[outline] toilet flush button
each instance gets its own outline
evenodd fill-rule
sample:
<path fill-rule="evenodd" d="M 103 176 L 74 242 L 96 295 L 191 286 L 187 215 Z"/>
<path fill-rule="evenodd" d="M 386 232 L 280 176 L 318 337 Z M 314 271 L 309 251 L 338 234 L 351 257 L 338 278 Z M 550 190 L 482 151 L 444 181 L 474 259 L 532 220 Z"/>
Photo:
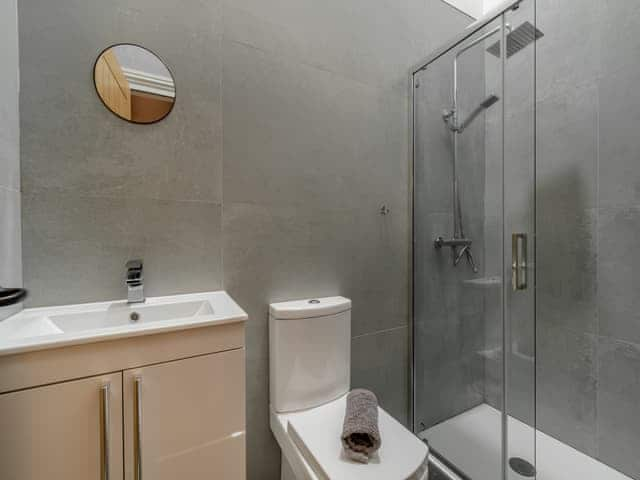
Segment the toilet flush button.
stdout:
<path fill-rule="evenodd" d="M 320 304 L 320 300 L 316 299 L 313 299 L 308 301 L 309 304 Z"/>

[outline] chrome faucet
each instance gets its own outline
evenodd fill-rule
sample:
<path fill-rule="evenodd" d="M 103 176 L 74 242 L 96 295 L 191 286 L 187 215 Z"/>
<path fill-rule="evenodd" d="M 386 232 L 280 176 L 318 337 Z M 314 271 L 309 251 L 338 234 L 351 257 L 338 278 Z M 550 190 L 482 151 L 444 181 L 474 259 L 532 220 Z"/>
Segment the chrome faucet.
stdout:
<path fill-rule="evenodd" d="M 141 303 L 145 302 L 143 276 L 143 264 L 142 260 L 131 260 L 126 263 L 126 282 L 128 293 L 127 301 L 129 304 L 136 303 Z"/>

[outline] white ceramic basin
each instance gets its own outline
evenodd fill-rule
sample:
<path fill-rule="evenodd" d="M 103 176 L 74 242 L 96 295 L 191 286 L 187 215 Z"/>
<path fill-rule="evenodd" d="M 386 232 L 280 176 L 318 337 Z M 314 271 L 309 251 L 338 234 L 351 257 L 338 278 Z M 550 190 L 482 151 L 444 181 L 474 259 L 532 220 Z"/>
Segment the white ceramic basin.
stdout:
<path fill-rule="evenodd" d="M 110 305 L 105 310 L 101 310 L 55 315 L 49 316 L 50 322 L 64 332 L 76 332 L 107 328 L 139 325 L 178 319 L 184 319 L 214 315 L 214 310 L 210 302 L 206 301 L 198 301 L 171 303 L 156 305 L 116 303 Z"/>
<path fill-rule="evenodd" d="M 101 341 L 124 337 L 150 334 L 243 321 L 247 319 L 246 313 L 223 291 L 150 298 L 144 303 L 130 305 L 122 301 L 26 309 L 0 322 L 0 355 L 84 343 Z"/>

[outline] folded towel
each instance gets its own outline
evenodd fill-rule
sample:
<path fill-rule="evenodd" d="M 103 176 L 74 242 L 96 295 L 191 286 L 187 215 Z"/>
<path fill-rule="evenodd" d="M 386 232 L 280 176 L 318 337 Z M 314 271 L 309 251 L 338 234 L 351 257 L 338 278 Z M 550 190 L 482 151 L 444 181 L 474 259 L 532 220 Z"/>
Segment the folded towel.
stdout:
<path fill-rule="evenodd" d="M 376 452 L 381 447 L 381 441 L 378 423 L 378 402 L 376 397 L 372 392 L 362 389 L 355 389 L 348 394 L 342 435 L 341 437 L 344 450 L 348 458 L 361 463 L 368 463 L 370 455 Z"/>

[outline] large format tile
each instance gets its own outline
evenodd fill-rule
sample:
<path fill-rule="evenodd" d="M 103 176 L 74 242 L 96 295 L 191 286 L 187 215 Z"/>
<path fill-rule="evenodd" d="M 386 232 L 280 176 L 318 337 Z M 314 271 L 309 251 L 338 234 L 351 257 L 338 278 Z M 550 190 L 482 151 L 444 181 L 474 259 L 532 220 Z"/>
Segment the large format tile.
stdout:
<path fill-rule="evenodd" d="M 317 208 L 343 208 L 374 200 L 381 204 L 406 201 L 408 184 L 407 99 L 305 65 L 297 64 L 236 42 L 224 41 L 224 168 L 225 202 L 252 202 L 266 204 L 296 204 L 311 205 Z"/>
<path fill-rule="evenodd" d="M 537 411 L 537 426 L 543 432 L 556 438 L 591 456 L 597 454 L 596 431 L 598 386 L 597 373 L 597 340 L 593 335 L 576 333 L 565 329 L 545 326 L 537 329 L 537 356 L 536 371 L 537 389 L 536 393 Z"/>
<path fill-rule="evenodd" d="M 598 84 L 594 82 L 579 88 L 549 96 L 538 103 L 536 112 L 537 122 L 536 143 L 537 147 L 536 176 L 539 204 L 544 208 L 551 210 L 583 210 L 597 206 L 598 154 Z"/>
<path fill-rule="evenodd" d="M 416 396 L 417 402 L 415 406 L 417 426 L 420 430 L 430 427 L 470 409 L 484 402 L 484 387 L 482 375 L 484 367 L 481 357 L 476 353 L 468 353 L 450 362 L 437 365 L 432 368 L 416 365 Z"/>
<path fill-rule="evenodd" d="M 377 333 L 355 337 L 352 341 L 351 370 L 351 382 L 352 388 L 364 388 L 369 389 L 375 393 L 382 407 L 404 425 L 408 425 L 409 391 L 409 351 L 408 344 L 409 334 L 407 326 Z"/>
<path fill-rule="evenodd" d="M 364 84 L 405 89 L 408 69 L 432 49 L 466 26 L 469 21 L 467 17 L 436 1 L 408 0 L 398 4 L 384 0 L 373 0 L 365 8 L 356 0 L 330 0 L 320 4 L 311 0 L 298 1 L 286 0 L 275 3 L 266 3 L 254 0 L 229 1 L 224 0 L 224 25 L 226 38 L 310 65 L 322 70 L 331 71 Z"/>
<path fill-rule="evenodd" d="M 578 84 L 591 83 L 599 76 L 601 68 L 600 38 L 601 32 L 601 2 L 591 1 L 586 8 L 584 0 L 537 0 L 536 9 L 536 25 L 546 35 L 536 43 L 536 99 L 544 99 L 552 95 L 573 90 Z"/>
<path fill-rule="evenodd" d="M 640 40 L 636 34 L 640 25 L 640 4 L 634 1 L 602 0 L 596 8 L 600 17 L 599 32 L 602 68 L 601 76 L 607 76 L 617 70 L 631 66 L 637 68 L 635 62 L 629 62 L 633 58 L 637 58 L 640 53 Z"/>
<path fill-rule="evenodd" d="M 218 10 L 212 6 L 218 2 L 188 1 L 181 5 L 182 15 L 192 19 L 189 32 L 178 27 L 167 3 L 140 1 L 104 6 L 67 0 L 53 8 L 39 0 L 29 0 L 20 4 L 23 185 L 26 191 L 42 188 L 60 188 L 86 195 L 119 196 L 221 202 L 222 137 L 220 28 Z M 132 125 L 117 118 L 104 108 L 95 92 L 89 75 L 96 57 L 105 46 L 124 40 L 136 42 L 155 51 L 168 65 L 175 77 L 178 93 L 174 110 L 163 122 L 146 126 Z"/>
<path fill-rule="evenodd" d="M 9 0 L 3 4 L 0 19 L 0 29 L 3 33 L 0 48 L 0 62 L 3 66 L 3 73 L 0 77 L 0 166 L 2 173 L 0 180 L 0 185 L 16 191 L 20 190 L 19 129 L 19 103 L 18 40 L 17 7 L 15 0 Z"/>
<path fill-rule="evenodd" d="M 47 305 L 116 299 L 125 297 L 124 266 L 128 259 L 140 257 L 145 261 L 145 293 L 150 296 L 197 291 L 214 290 L 221 287 L 221 209 L 219 205 L 194 202 L 176 202 L 156 200 L 140 200 L 87 197 L 47 190 L 24 196 L 24 243 L 25 283 L 31 292 L 30 305 Z"/>
<path fill-rule="evenodd" d="M 640 145 L 640 138 L 637 133 L 640 122 L 640 92 L 635 81 L 640 73 L 636 65 L 631 62 L 624 68 L 615 72 L 609 72 L 599 82 L 599 136 L 600 156 L 598 182 L 600 206 L 608 207 L 615 206 L 631 206 L 640 204 L 640 181 L 638 175 L 637 151 Z"/>
<path fill-rule="evenodd" d="M 269 358 L 262 351 L 259 355 L 254 347 L 256 338 L 249 329 L 246 340 L 247 355 L 246 362 L 246 402 L 247 408 L 246 412 L 247 432 L 246 444 L 247 452 L 247 478 L 256 479 L 279 479 L 281 455 L 280 449 L 270 429 L 269 367 Z M 262 335 L 260 340 L 268 340 L 268 336 Z"/>
<path fill-rule="evenodd" d="M 407 324 L 408 272 L 407 236 L 405 219 L 392 212 L 385 216 L 380 216 L 374 205 L 367 209 L 339 210 L 318 210 L 301 207 L 278 207 L 236 203 L 229 203 L 224 206 L 224 263 L 226 288 L 253 303 L 258 302 L 261 318 L 265 318 L 267 303 L 292 299 L 336 295 L 347 296 L 353 300 L 352 329 L 354 336 Z"/>
<path fill-rule="evenodd" d="M 536 289 L 537 321 L 540 328 L 552 327 L 569 329 L 579 333 L 598 333 L 598 294 L 602 287 L 602 280 L 598 278 L 597 211 L 593 209 L 575 211 L 570 209 L 555 208 L 550 204 L 538 205 L 537 215 L 536 250 Z"/>
<path fill-rule="evenodd" d="M 0 44 L 0 62 L 3 66 L 3 72 L 0 76 L 0 238 L 0 285 L 7 287 L 22 287 L 22 269 L 21 222 L 19 130 L 19 98 L 17 5 L 15 0 L 4 1 L 0 9 L 0 30 L 2 37 Z M 0 321 L 20 309 L 21 304 L 0 308 Z"/>
<path fill-rule="evenodd" d="M 613 337 L 624 341 L 640 343 L 640 301 L 637 290 L 637 273 L 640 266 L 640 258 L 635 251 L 637 239 L 640 235 L 640 207 L 634 208 L 604 208 L 599 211 L 599 248 L 598 271 L 599 276 L 598 299 L 599 331 L 601 335 Z"/>
<path fill-rule="evenodd" d="M 601 338 L 598 345 L 599 367 L 598 426 L 598 459 L 634 478 L 640 477 L 640 460 L 637 447 L 640 443 L 640 417 L 637 412 L 640 395 L 640 345 Z"/>

